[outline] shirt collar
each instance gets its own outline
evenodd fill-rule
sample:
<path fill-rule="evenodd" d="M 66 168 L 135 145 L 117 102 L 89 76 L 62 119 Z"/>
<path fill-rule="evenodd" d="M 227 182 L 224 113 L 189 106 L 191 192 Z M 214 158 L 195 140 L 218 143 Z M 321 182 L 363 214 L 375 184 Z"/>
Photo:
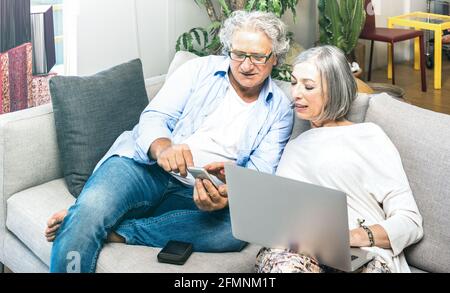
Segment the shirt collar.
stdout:
<path fill-rule="evenodd" d="M 269 76 L 264 82 L 264 84 L 261 90 L 259 97 L 264 97 L 267 104 L 273 96 L 273 82 L 271 76 Z M 225 77 L 229 83 L 228 73 L 230 66 L 230 59 L 228 56 L 224 61 L 218 64 L 215 71 L 214 72 L 214 76 L 220 75 L 221 77 Z"/>

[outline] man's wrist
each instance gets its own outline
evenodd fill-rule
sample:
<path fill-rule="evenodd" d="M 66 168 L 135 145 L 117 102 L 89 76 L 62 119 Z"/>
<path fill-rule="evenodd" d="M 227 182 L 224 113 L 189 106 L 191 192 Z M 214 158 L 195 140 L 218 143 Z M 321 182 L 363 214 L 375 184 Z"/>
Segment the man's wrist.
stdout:
<path fill-rule="evenodd" d="M 158 160 L 159 155 L 166 149 L 170 147 L 172 144 L 171 140 L 167 138 L 159 138 L 155 140 L 150 146 L 148 153 L 149 158 L 154 160 Z"/>

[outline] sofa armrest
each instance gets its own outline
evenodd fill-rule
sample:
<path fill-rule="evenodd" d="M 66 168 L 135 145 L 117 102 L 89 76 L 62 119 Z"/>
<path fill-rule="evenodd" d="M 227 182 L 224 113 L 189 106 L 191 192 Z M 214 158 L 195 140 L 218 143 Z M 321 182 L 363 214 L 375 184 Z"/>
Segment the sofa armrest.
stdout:
<path fill-rule="evenodd" d="M 13 194 L 25 189 L 62 177 L 62 173 L 59 161 L 59 151 L 57 143 L 55 125 L 52 106 L 51 103 L 41 106 L 7 114 L 0 116 L 0 186 L 3 198 L 6 199 Z"/>
<path fill-rule="evenodd" d="M 5 231 L 6 207 L 6 202 L 10 196 L 22 190 L 45 183 L 63 176 L 59 162 L 59 152 L 57 143 L 55 126 L 52 105 L 47 104 L 42 106 L 37 107 L 6 114 L 0 115 L 0 250 L 3 251 L 3 243 Z M 2 256 L 0 252 L 0 262 Z"/>

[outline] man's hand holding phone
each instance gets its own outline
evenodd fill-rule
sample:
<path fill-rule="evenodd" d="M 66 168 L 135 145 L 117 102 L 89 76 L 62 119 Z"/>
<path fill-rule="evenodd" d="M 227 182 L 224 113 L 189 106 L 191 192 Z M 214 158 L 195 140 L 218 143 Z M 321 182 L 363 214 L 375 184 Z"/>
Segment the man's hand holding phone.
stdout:
<path fill-rule="evenodd" d="M 188 145 L 182 144 L 178 144 L 173 145 L 170 140 L 165 138 L 161 138 L 152 143 L 151 148 L 150 146 L 149 154 L 153 159 L 157 160 L 157 164 L 167 172 L 172 172 L 179 173 L 183 177 L 187 177 L 187 167 L 193 167 L 193 158 L 192 154 Z"/>
<path fill-rule="evenodd" d="M 225 208 L 228 204 L 227 184 L 220 185 L 217 187 L 208 179 L 200 178 L 196 180 L 194 191 L 194 200 L 199 209 L 206 211 L 212 211 L 219 210 Z M 223 182 L 227 183 L 226 182 L 224 170 L 224 163 L 213 163 L 205 166 L 204 169 L 209 173 L 215 176 Z"/>

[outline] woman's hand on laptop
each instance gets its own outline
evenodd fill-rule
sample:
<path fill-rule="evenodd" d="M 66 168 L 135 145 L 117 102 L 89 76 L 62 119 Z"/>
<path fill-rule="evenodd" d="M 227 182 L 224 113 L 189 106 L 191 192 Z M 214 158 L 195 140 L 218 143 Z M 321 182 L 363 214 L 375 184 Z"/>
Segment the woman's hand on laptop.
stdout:
<path fill-rule="evenodd" d="M 380 225 L 376 224 L 369 227 L 373 234 L 373 238 L 375 246 L 382 248 L 388 249 L 392 248 L 388 235 L 384 228 Z M 370 241 L 369 237 L 367 233 L 363 228 L 360 227 L 350 230 L 350 247 L 370 247 Z"/>
<path fill-rule="evenodd" d="M 198 208 L 204 211 L 213 211 L 220 210 L 224 208 L 228 205 L 228 199 L 227 188 L 226 184 L 220 185 L 218 189 L 208 180 L 204 180 L 196 179 L 193 198 Z"/>

